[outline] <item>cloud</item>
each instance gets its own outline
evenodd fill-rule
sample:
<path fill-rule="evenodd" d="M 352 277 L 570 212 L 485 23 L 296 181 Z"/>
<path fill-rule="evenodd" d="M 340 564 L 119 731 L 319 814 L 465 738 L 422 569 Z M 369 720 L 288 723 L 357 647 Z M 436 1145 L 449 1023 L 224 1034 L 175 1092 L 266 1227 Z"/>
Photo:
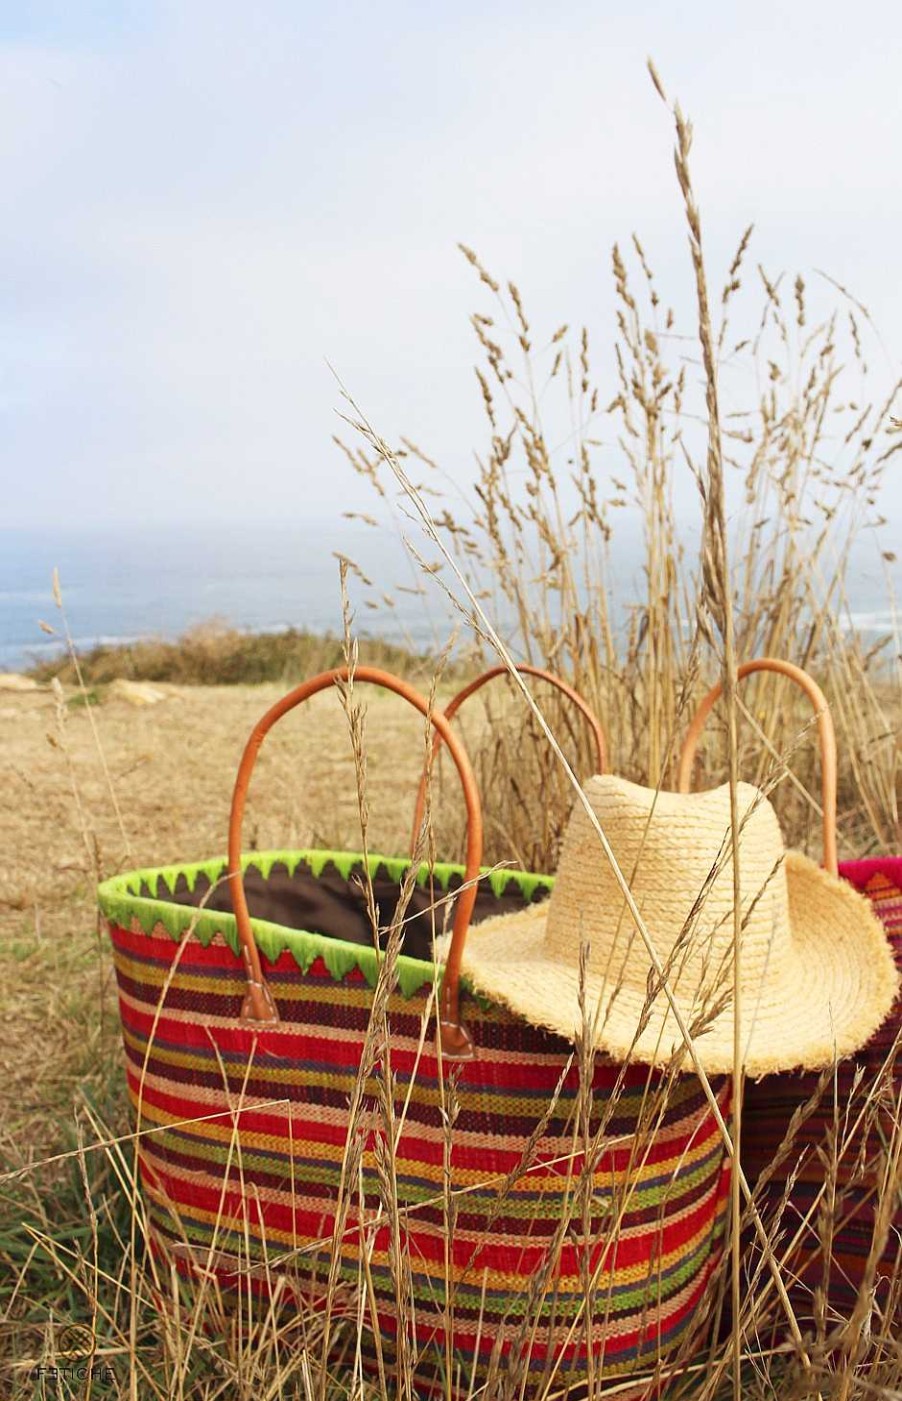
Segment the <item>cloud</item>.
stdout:
<path fill-rule="evenodd" d="M 239 518 L 253 497 L 329 516 L 360 489 L 330 444 L 339 398 L 327 357 L 387 437 L 407 431 L 466 480 L 473 447 L 483 440 L 467 314 L 481 298 L 453 243 L 471 242 L 500 274 L 517 279 L 540 326 L 588 320 L 601 357 L 612 326 L 609 245 L 639 227 L 668 293 L 692 325 L 692 289 L 667 119 L 643 72 L 648 50 L 697 120 L 696 169 L 711 265 L 724 269 L 744 223 L 757 221 L 757 255 L 772 266 L 825 266 L 875 309 L 893 352 L 902 315 L 896 231 L 902 222 L 902 191 L 891 176 L 902 114 L 893 57 L 902 19 L 889 4 L 859 11 L 860 42 L 850 41 L 848 9 L 838 4 L 759 5 L 742 14 L 707 0 L 687 12 L 664 6 L 495 4 L 431 8 L 407 5 L 161 4 L 126 23 L 54 21 L 7 39 L 0 51 L 0 249 L 6 274 L 0 379 L 14 519 L 36 520 L 50 501 L 68 521 L 164 516 L 177 499 L 184 509 Z"/>

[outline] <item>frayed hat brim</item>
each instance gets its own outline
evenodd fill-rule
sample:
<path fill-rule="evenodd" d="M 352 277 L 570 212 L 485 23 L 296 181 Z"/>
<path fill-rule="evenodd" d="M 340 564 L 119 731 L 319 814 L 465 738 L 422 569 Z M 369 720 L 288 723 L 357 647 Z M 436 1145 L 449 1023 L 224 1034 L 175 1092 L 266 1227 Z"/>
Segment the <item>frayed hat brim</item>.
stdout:
<path fill-rule="evenodd" d="M 899 978 L 884 930 L 863 896 L 797 852 L 785 856 L 791 934 L 789 954 L 740 998 L 739 1010 L 744 1073 L 756 1078 L 783 1069 L 821 1070 L 863 1046 L 886 1019 L 898 990 Z M 594 1046 L 614 1059 L 665 1067 L 676 1060 L 688 1071 L 693 1063 L 664 990 L 589 969 L 581 977 L 577 961 L 565 966 L 551 962 L 545 940 L 548 903 L 486 921 L 470 930 L 461 970 L 472 989 L 505 1006 L 532 1024 L 576 1041 L 587 1031 Z M 677 975 L 674 993 L 685 1023 L 690 1029 L 698 1061 L 707 1074 L 730 1073 L 734 1068 L 734 1005 L 731 968 L 705 1007 L 683 991 Z M 632 948 L 641 967 L 649 960 L 638 930 L 632 930 Z M 586 920 L 585 939 L 591 944 L 591 919 Z"/>

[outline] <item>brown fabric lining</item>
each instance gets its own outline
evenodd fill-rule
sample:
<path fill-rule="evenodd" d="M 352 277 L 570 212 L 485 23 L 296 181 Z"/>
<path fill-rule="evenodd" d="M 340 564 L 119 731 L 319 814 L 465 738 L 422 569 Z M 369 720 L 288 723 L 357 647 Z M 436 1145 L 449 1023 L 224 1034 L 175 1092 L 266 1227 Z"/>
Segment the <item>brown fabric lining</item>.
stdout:
<path fill-rule="evenodd" d="M 304 930 L 350 943 L 372 947 L 373 933 L 367 910 L 364 866 L 355 866 L 346 879 L 330 861 L 317 876 L 302 862 L 291 875 L 283 863 L 274 864 L 267 878 L 251 866 L 245 874 L 245 888 L 251 917 L 293 929 Z M 439 904 L 460 885 L 460 878 L 452 875 L 447 892 L 436 883 L 434 891 L 416 886 L 405 911 L 402 950 L 409 957 L 431 961 L 433 936 L 451 928 L 453 901 Z M 225 881 L 212 890 L 208 878 L 199 874 L 193 891 L 189 890 L 186 877 L 179 875 L 172 895 L 159 878 L 155 890 L 144 884 L 142 894 L 157 899 L 173 900 L 179 904 L 232 914 L 231 898 Z M 528 900 L 514 881 L 509 882 L 503 894 L 497 896 L 485 880 L 478 887 L 472 923 L 523 908 L 550 893 L 545 888 L 537 887 L 533 901 Z M 381 868 L 373 876 L 373 891 L 382 931 L 395 920 L 401 885 Z"/>

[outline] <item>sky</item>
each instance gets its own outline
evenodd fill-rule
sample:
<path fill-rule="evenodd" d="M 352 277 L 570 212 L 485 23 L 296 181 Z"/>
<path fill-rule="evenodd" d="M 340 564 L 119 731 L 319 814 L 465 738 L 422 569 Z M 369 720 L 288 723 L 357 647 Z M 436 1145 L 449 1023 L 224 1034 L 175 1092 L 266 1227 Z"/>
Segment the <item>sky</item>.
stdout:
<path fill-rule="evenodd" d="M 471 244 L 491 269 L 520 285 L 533 321 L 548 334 L 561 322 L 588 323 L 602 368 L 613 331 L 610 246 L 638 230 L 668 298 L 692 317 L 691 269 L 672 157 L 672 125 L 645 72 L 648 54 L 695 125 L 693 164 L 713 281 L 719 285 L 743 227 L 755 221 L 752 261 L 812 279 L 823 268 L 869 307 L 879 332 L 869 353 L 888 384 L 902 365 L 902 184 L 900 172 L 902 11 L 896 0 L 759 0 L 755 3 L 469 0 L 448 4 L 245 1 L 1 0 L 0 22 L 0 256 L 4 272 L 0 326 L 0 456 L 5 524 L 27 528 L 165 522 L 173 516 L 229 522 L 269 518 L 328 521 L 370 500 L 332 443 L 342 405 L 336 373 L 386 439 L 406 433 L 439 459 L 452 480 L 465 487 L 485 438 L 468 316 L 485 302 L 456 242 Z M 902 524 L 901 467 L 886 488 L 887 514 Z"/>

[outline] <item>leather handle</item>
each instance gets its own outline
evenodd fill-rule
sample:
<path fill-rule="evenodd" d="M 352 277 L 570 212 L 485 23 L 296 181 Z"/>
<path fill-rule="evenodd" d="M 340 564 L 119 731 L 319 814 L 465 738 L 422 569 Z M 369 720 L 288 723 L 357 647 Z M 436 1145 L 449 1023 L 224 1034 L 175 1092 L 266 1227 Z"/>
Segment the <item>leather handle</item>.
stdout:
<path fill-rule="evenodd" d="M 560 677 L 530 664 L 516 665 L 517 672 L 536 677 L 551 684 L 565 695 L 583 715 L 592 733 L 596 749 L 597 773 L 604 774 L 606 763 L 606 739 L 600 723 L 583 696 Z M 500 676 L 509 674 L 509 667 L 500 664 L 484 672 L 460 690 L 444 707 L 444 715 L 450 721 L 466 700 L 490 681 Z M 427 772 L 423 772 L 418 788 L 411 839 L 411 850 L 415 847 L 424 816 Z M 439 732 L 434 738 L 431 758 L 434 762 L 443 737 Z"/>
<path fill-rule="evenodd" d="M 799 686 L 810 700 L 816 716 L 820 743 L 822 775 L 823 837 L 823 865 L 826 870 L 834 875 L 838 872 L 836 824 L 837 794 L 837 754 L 835 732 L 828 702 L 822 690 L 809 674 L 795 664 L 779 659 L 764 657 L 740 664 L 737 673 L 739 680 L 756 671 L 768 671 L 785 675 Z M 699 737 L 709 714 L 722 692 L 722 684 L 718 683 L 703 699 L 691 722 L 680 753 L 677 784 L 679 793 L 690 792 L 692 767 Z"/>
<path fill-rule="evenodd" d="M 426 699 L 405 681 L 377 668 L 359 665 L 353 672 L 354 681 L 375 684 L 398 694 L 429 719 L 449 749 L 463 785 L 468 817 L 467 844 L 463 886 L 457 899 L 451 943 L 441 989 L 439 1022 L 442 1053 L 451 1059 L 471 1059 L 474 1046 L 459 1014 L 459 975 L 464 946 L 475 901 L 483 848 L 483 822 L 476 781 L 466 750 L 452 730 L 442 710 L 431 710 Z M 259 954 L 251 926 L 241 867 L 241 836 L 246 796 L 256 759 L 266 734 L 287 713 L 317 693 L 349 678 L 349 668 L 341 667 L 320 674 L 299 685 L 270 708 L 256 724 L 246 744 L 235 781 L 230 812 L 228 846 L 228 878 L 247 981 L 248 990 L 242 1006 L 241 1019 L 258 1022 L 277 1022 L 278 1012 L 262 972 Z"/>

